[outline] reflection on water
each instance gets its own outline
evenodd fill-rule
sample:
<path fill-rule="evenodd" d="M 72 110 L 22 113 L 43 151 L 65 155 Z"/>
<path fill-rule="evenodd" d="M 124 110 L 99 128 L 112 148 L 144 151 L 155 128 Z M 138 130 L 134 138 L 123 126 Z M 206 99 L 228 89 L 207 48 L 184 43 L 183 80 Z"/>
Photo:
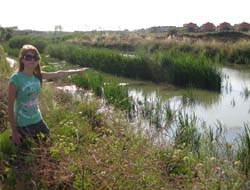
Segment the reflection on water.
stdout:
<path fill-rule="evenodd" d="M 129 95 L 136 99 L 140 101 L 144 101 L 145 97 L 149 101 L 154 101 L 159 98 L 163 101 L 169 101 L 172 107 L 177 107 L 185 105 L 186 109 L 188 109 L 190 113 L 192 112 L 196 115 L 198 119 L 205 122 L 207 126 L 215 126 L 219 121 L 222 125 L 226 127 L 228 132 L 231 137 L 235 136 L 243 129 L 244 123 L 250 123 L 250 105 L 249 101 L 250 89 L 250 70 L 244 69 L 226 68 L 222 68 L 223 80 L 222 88 L 220 93 L 201 90 L 194 89 L 168 90 L 164 90 L 163 88 L 159 88 L 155 86 L 150 88 L 141 85 L 137 86 L 130 87 Z"/>

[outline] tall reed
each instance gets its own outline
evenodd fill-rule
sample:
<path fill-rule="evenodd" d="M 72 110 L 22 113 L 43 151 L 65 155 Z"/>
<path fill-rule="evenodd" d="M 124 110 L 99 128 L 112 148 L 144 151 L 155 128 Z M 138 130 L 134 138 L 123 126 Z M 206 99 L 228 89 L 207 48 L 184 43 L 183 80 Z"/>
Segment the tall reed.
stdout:
<path fill-rule="evenodd" d="M 0 132 L 4 131 L 7 128 L 8 124 L 7 107 L 8 99 L 7 101 L 8 84 L 9 76 L 11 75 L 12 69 L 6 60 L 6 56 L 3 48 L 0 44 Z"/>
<path fill-rule="evenodd" d="M 161 60 L 162 67 L 166 72 L 166 80 L 174 84 L 181 86 L 201 88 L 207 88 L 205 89 L 220 91 L 221 87 L 221 75 L 218 69 L 213 65 L 209 61 L 203 54 L 194 55 L 178 51 L 166 51 L 162 57 L 162 62 Z"/>
<path fill-rule="evenodd" d="M 238 145 L 237 158 L 240 162 L 241 162 L 242 166 L 241 168 L 244 173 L 248 176 L 250 176 L 250 128 L 249 124 L 244 124 L 244 129 L 243 134 L 239 135 Z"/>
<path fill-rule="evenodd" d="M 128 56 L 124 55 L 117 51 L 104 49 L 89 49 L 69 44 L 61 44 L 57 45 L 51 45 L 47 47 L 47 52 L 53 57 L 59 58 L 81 66 L 93 67 L 94 69 L 115 75 L 138 79 L 144 79 L 156 82 L 167 82 L 181 86 L 193 86 L 198 88 L 202 88 L 219 91 L 221 84 L 221 77 L 219 72 L 214 65 L 210 64 L 208 59 L 202 54 L 195 55 L 183 52 L 173 49 L 170 51 L 159 51 L 151 55 L 141 54 L 143 55 Z"/>

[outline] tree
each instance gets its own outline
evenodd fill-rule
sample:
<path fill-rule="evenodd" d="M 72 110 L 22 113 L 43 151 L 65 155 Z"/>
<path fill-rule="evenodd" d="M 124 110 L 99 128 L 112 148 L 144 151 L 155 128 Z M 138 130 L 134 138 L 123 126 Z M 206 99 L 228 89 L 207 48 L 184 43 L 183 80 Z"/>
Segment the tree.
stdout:
<path fill-rule="evenodd" d="M 176 28 L 173 28 L 169 30 L 168 33 L 171 38 L 172 40 L 173 38 L 178 32 Z"/>
<path fill-rule="evenodd" d="M 5 28 L 0 26 L 0 42 L 6 41 L 5 40 L 6 31 Z"/>
<path fill-rule="evenodd" d="M 63 31 L 62 30 L 62 26 L 60 25 L 55 25 L 55 33 Z"/>
<path fill-rule="evenodd" d="M 7 28 L 3 27 L 0 26 L 0 42 L 8 41 L 12 36 L 13 35 L 13 31 L 18 28 L 16 27 L 5 27 Z"/>

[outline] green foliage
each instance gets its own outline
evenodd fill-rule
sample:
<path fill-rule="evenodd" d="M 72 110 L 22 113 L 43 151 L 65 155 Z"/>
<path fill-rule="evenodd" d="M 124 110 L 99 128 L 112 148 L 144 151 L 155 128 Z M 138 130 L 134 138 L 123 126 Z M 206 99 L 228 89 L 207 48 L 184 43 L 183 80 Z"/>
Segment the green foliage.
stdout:
<path fill-rule="evenodd" d="M 97 70 L 116 75 L 120 76 L 135 77 L 133 78 L 139 77 L 139 78 L 144 76 L 139 74 L 135 71 L 139 72 L 143 65 L 137 64 L 138 61 L 140 64 L 140 59 L 136 58 L 132 58 L 125 56 L 114 50 L 100 49 L 93 49 L 86 48 L 64 43 L 64 44 L 55 45 L 51 45 L 47 47 L 47 52 L 53 57 L 70 62 L 70 63 L 79 65 L 85 67 L 91 67 Z M 129 66 L 133 66 L 132 68 Z"/>
<path fill-rule="evenodd" d="M 250 64 L 250 44 L 246 44 L 242 47 L 237 47 L 233 49 L 230 55 L 229 60 L 231 63 L 242 64 Z"/>
<path fill-rule="evenodd" d="M 48 72 L 54 72 L 58 70 L 53 66 L 49 65 L 48 65 L 46 65 L 42 67 L 43 71 Z"/>
<path fill-rule="evenodd" d="M 104 97 L 108 104 L 111 104 L 121 109 L 125 110 L 129 110 L 131 105 L 129 101 L 128 92 L 128 87 L 126 86 L 113 83 L 109 83 L 104 85 Z"/>
<path fill-rule="evenodd" d="M 238 160 L 241 162 L 242 166 L 241 168 L 244 173 L 248 176 L 250 176 L 250 128 L 248 124 L 245 124 L 244 129 L 244 131 L 242 135 L 240 135 L 239 139 L 237 155 Z"/>
<path fill-rule="evenodd" d="M 225 41 L 225 40 L 229 40 L 234 41 L 244 39 L 249 39 L 250 37 L 248 34 L 240 32 L 230 31 L 226 31 L 228 32 L 219 32 L 211 33 L 207 34 L 207 36 L 212 38 Z"/>
<path fill-rule="evenodd" d="M 10 48 L 15 49 L 19 49 L 25 44 L 31 44 L 37 47 L 40 53 L 43 53 L 45 48 L 46 47 L 48 43 L 48 39 L 47 38 L 43 38 L 38 36 L 32 36 L 26 35 L 28 36 L 16 36 L 12 38 L 8 41 L 9 45 Z"/>
<path fill-rule="evenodd" d="M 0 87 L 1 85 L 0 94 L 0 132 L 4 131 L 7 128 L 8 124 L 7 126 L 8 121 L 8 117 L 7 112 L 8 114 L 7 107 L 8 100 L 7 97 L 7 91 L 8 93 L 7 81 L 9 80 L 5 79 L 0 79 Z"/>
<path fill-rule="evenodd" d="M 66 60 L 74 64 L 77 64 L 81 66 L 93 67 L 94 69 L 115 75 L 128 77 L 131 78 L 151 80 L 157 82 L 168 82 L 182 86 L 191 86 L 220 91 L 221 77 L 218 71 L 215 67 L 208 63 L 209 61 L 205 56 L 200 53 L 197 57 L 189 53 L 184 53 L 177 50 L 159 52 L 155 53 L 153 59 L 143 55 L 130 57 L 117 52 L 103 49 L 88 49 L 70 45 L 68 44 L 61 44 L 59 45 L 51 45 L 47 47 L 47 52 L 53 57 L 60 59 Z"/>
<path fill-rule="evenodd" d="M 82 76 L 76 75 L 71 77 L 70 81 L 77 85 L 78 86 L 88 90 L 92 90 L 96 96 L 100 97 L 103 96 L 105 100 L 109 104 L 111 104 L 121 109 L 125 110 L 129 110 L 131 105 L 129 101 L 128 94 L 128 87 L 114 82 L 108 83 L 104 83 L 103 79 L 100 74 L 98 74 L 94 72 L 90 72 L 86 73 Z"/>
<path fill-rule="evenodd" d="M 101 187 L 115 189 L 153 189 L 165 185 L 160 183 L 161 179 L 161 175 L 158 171 L 158 161 L 153 160 L 154 154 L 154 150 L 147 149 L 150 145 L 143 137 L 139 138 L 134 135 L 129 126 L 117 117 L 115 120 L 109 119 L 105 116 L 108 112 L 102 114 L 98 110 L 98 106 L 97 102 L 91 101 L 89 102 L 73 103 L 65 109 L 65 104 L 54 104 L 54 108 L 50 110 L 50 114 L 45 117 L 51 127 L 51 134 L 53 135 L 54 145 L 51 150 L 53 158 L 61 162 L 61 166 L 64 159 L 67 160 L 67 168 L 71 168 L 75 175 L 74 184 L 76 188 L 80 188 L 95 189 Z M 113 116 L 118 113 L 109 113 Z M 140 177 L 141 173 L 145 173 L 144 175 Z M 44 96 L 48 96 L 47 92 Z"/>
<path fill-rule="evenodd" d="M 8 99 L 7 101 L 8 83 L 8 78 L 10 75 L 12 71 L 11 67 L 7 63 L 5 54 L 4 50 L 1 45 L 0 48 L 0 132 L 4 131 L 7 127 L 8 118 L 7 115 L 7 105 Z"/>
<path fill-rule="evenodd" d="M 174 138 L 176 147 L 179 148 L 181 148 L 177 146 L 182 146 L 187 147 L 191 150 L 190 151 L 197 153 L 198 156 L 200 154 L 201 140 L 201 133 L 196 126 L 196 120 L 195 116 L 190 116 L 186 113 L 183 113 L 179 112 L 178 114 L 178 118 L 175 131 L 174 132 Z"/>
<path fill-rule="evenodd" d="M 6 57 L 5 52 L 2 46 L 0 44 L 0 71 L 1 69 L 0 75 L 2 80 L 2 77 L 5 77 L 10 75 L 12 71 L 11 67 L 9 66 L 6 60 Z"/>
<path fill-rule="evenodd" d="M 1 160 L 3 160 L 7 161 L 13 157 L 16 152 L 16 148 L 14 144 L 11 140 L 10 137 L 11 139 L 11 134 L 9 130 L 7 130 L 3 132 L 0 135 L 0 156 Z"/>
<path fill-rule="evenodd" d="M 166 80 L 174 84 L 181 86 L 201 88 L 207 88 L 205 89 L 220 91 L 221 87 L 221 75 L 217 68 L 209 62 L 209 61 L 205 56 L 201 54 L 197 55 L 197 56 L 177 51 L 169 51 L 162 56 L 161 60 L 162 66 L 162 70 L 166 70 Z"/>
<path fill-rule="evenodd" d="M 103 83 L 104 85 L 103 79 L 100 74 L 98 74 L 94 72 L 88 72 L 83 75 L 84 76 L 76 75 L 71 77 L 70 81 L 71 81 L 78 86 L 83 88 L 87 90 L 91 90 L 90 89 L 94 92 L 96 96 L 100 96 L 99 97 L 103 95 Z"/>

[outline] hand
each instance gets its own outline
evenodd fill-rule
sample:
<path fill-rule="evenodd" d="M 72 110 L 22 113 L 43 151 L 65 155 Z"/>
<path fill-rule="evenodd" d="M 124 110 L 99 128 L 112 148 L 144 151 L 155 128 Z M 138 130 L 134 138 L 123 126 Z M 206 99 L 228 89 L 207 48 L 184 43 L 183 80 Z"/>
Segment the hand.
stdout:
<path fill-rule="evenodd" d="M 17 132 L 16 130 L 12 132 L 12 140 L 16 145 L 17 143 L 17 145 L 21 143 L 21 136 L 18 131 Z"/>
<path fill-rule="evenodd" d="M 76 69 L 75 71 L 77 72 L 75 73 L 82 74 L 88 69 L 90 68 L 87 67 L 83 67 L 85 68 Z"/>
<path fill-rule="evenodd" d="M 78 70 L 81 72 L 84 72 L 89 69 L 88 67 L 85 67 Z"/>

